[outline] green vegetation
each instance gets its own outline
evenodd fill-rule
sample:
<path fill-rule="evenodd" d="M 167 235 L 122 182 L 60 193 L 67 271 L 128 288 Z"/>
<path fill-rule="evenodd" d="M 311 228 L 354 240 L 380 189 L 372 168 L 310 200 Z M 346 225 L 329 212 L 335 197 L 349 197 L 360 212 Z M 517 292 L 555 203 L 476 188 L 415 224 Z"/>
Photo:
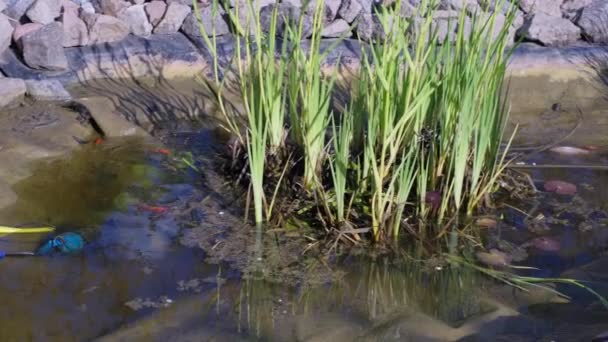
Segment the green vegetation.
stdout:
<path fill-rule="evenodd" d="M 244 153 L 230 157 L 243 159 L 248 172 L 247 180 L 253 200 L 256 224 L 266 221 L 279 225 L 301 220 L 323 226 L 329 232 L 335 230 L 350 241 L 360 238 L 358 233 L 369 232 L 375 242 L 394 240 L 405 230 L 424 242 L 449 240 L 452 247 L 456 245 L 459 233 L 479 210 L 482 201 L 491 192 L 505 165 L 505 155 L 501 151 L 502 134 L 508 110 L 504 103 L 503 83 L 509 52 L 509 29 L 515 17 L 515 8 L 511 9 L 503 22 L 496 20 L 498 14 L 478 13 L 470 20 L 463 9 L 457 22 L 449 22 L 456 33 L 448 44 L 433 20 L 437 1 L 424 1 L 413 17 L 400 16 L 401 1 L 375 12 L 384 30 L 370 46 L 363 43 L 361 64 L 350 84 L 348 104 L 341 110 L 336 104 L 337 74 L 322 73 L 326 57 L 333 47 L 323 48 L 321 42 L 323 4 L 322 0 L 316 2 L 312 22 L 312 34 L 307 38 L 303 18 L 285 17 L 276 5 L 267 26 L 263 27 L 257 2 L 249 2 L 247 7 L 253 19 L 247 22 L 254 27 L 246 27 L 238 21 L 238 9 L 231 15 L 237 36 L 235 56 L 221 78 L 214 34 L 206 42 L 215 55 L 214 79 L 206 84 L 212 89 L 226 122 L 226 128 L 234 134 Z M 234 82 L 243 105 L 227 104 L 225 93 Z M 301 43 L 306 37 L 308 41 L 305 48 Z"/>

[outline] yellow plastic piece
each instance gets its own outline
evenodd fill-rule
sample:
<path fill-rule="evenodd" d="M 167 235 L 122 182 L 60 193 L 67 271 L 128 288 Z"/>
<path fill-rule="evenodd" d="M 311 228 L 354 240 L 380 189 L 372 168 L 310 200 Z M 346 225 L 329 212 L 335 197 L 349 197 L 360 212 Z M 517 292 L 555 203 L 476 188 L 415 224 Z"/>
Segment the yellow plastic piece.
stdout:
<path fill-rule="evenodd" d="M 20 228 L 16 227 L 0 226 L 0 234 L 17 234 L 40 233 L 45 233 L 52 232 L 56 229 L 53 227 L 32 227 Z"/>

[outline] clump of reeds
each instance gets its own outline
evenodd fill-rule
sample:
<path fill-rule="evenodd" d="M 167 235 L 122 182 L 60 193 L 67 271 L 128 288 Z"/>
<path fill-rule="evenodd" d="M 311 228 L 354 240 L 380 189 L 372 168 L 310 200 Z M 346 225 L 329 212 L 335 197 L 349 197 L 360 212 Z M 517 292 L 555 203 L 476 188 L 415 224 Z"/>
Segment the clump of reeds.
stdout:
<path fill-rule="evenodd" d="M 254 207 L 256 223 L 277 218 L 285 222 L 292 216 L 322 224 L 328 232 L 334 229 L 355 239 L 368 228 L 373 241 L 381 241 L 399 237 L 404 228 L 421 239 L 451 238 L 454 246 L 457 233 L 479 209 L 482 198 L 491 191 L 505 164 L 500 147 L 508 109 L 504 102 L 503 83 L 508 56 L 509 31 L 515 15 L 515 7 L 508 12 L 503 26 L 497 27 L 497 13 L 477 13 L 470 20 L 464 10 L 450 26 L 456 32 L 452 42 L 441 41 L 433 19 L 437 1 L 424 0 L 414 17 L 401 16 L 401 1 L 376 12 L 384 31 L 366 48 L 362 49 L 361 64 L 354 80 L 350 100 L 345 110 L 338 111 L 332 106 L 336 75 L 321 72 L 328 49 L 321 47 L 323 0 L 316 0 L 311 34 L 307 48 L 303 48 L 303 18 L 284 18 L 276 5 L 268 27 L 262 27 L 257 1 L 249 2 L 248 9 L 253 16 L 254 31 L 241 29 L 238 12 L 231 16 L 236 32 L 236 55 L 233 63 L 223 74 L 233 76 L 243 103 L 240 112 L 225 104 L 223 93 L 226 78 L 220 80 L 216 54 L 213 88 L 227 123 L 226 127 L 234 133 L 243 149 Z M 289 210 L 273 210 L 279 195 L 283 204 L 297 198 L 294 205 L 281 205 Z M 215 55 L 215 37 L 206 41 Z M 281 38 L 277 33 L 279 28 L 284 30 Z"/>

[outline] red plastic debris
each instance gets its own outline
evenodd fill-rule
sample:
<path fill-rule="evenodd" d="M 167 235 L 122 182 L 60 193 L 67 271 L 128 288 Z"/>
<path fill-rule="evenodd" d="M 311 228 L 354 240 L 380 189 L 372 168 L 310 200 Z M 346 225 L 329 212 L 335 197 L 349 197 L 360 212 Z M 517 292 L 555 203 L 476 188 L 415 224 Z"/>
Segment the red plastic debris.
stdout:
<path fill-rule="evenodd" d="M 169 209 L 168 207 L 162 206 L 153 206 L 144 204 L 140 204 L 142 205 L 139 205 L 139 210 L 151 212 L 157 214 L 162 214 L 166 213 Z"/>
<path fill-rule="evenodd" d="M 94 142 L 95 145 L 99 145 L 104 142 L 103 138 L 99 137 L 95 139 Z"/>
<path fill-rule="evenodd" d="M 158 148 L 154 150 L 154 152 L 165 155 L 169 155 L 171 153 L 170 150 L 163 148 Z"/>

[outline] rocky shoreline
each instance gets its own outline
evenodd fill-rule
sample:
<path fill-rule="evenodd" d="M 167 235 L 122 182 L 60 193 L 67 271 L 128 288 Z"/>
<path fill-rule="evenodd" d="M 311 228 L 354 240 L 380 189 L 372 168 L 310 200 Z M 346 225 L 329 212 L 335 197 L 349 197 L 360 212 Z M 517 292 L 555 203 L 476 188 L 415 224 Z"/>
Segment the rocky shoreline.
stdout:
<path fill-rule="evenodd" d="M 66 100 L 71 97 L 64 88 L 97 78 L 136 78 L 153 75 L 168 78 L 186 77 L 201 73 L 212 63 L 211 54 L 205 43 L 198 26 L 191 0 L 134 0 L 130 2 L 122 0 L 0 0 L 0 107 L 8 107 L 20 102 L 26 94 L 37 100 Z M 523 36 L 524 41 L 512 58 L 509 70 L 514 73 L 541 68 L 576 69 L 590 61 L 601 61 L 608 51 L 602 44 L 608 42 L 608 30 L 601 30 L 602 25 L 608 26 L 608 2 L 601 0 L 520 0 L 516 23 L 511 29 L 513 42 Z M 348 36 L 332 55 L 355 61 L 359 58 L 359 44 L 373 40 L 381 29 L 373 7 L 382 6 L 371 0 L 325 0 L 324 35 L 328 43 L 342 35 Z M 226 11 L 235 11 L 238 5 L 242 22 L 247 22 L 247 8 L 244 1 L 232 1 L 224 8 L 219 10 L 220 16 L 213 17 L 209 0 L 199 4 L 200 16 L 207 31 L 211 32 L 214 22 L 220 55 L 229 57 L 234 49 L 234 40 Z M 500 11 L 497 21 L 504 20 L 504 9 L 495 9 L 492 0 L 442 0 L 440 10 L 436 13 L 435 24 L 444 39 L 453 39 L 453 32 L 448 32 L 448 21 L 455 18 L 464 5 L 468 12 Z M 278 4 L 271 0 L 263 0 L 259 3 L 262 20 L 277 5 L 282 14 L 310 17 L 310 8 L 302 8 L 301 0 L 284 0 Z M 407 0 L 404 4 L 403 15 L 414 15 L 415 6 L 420 0 Z"/>

